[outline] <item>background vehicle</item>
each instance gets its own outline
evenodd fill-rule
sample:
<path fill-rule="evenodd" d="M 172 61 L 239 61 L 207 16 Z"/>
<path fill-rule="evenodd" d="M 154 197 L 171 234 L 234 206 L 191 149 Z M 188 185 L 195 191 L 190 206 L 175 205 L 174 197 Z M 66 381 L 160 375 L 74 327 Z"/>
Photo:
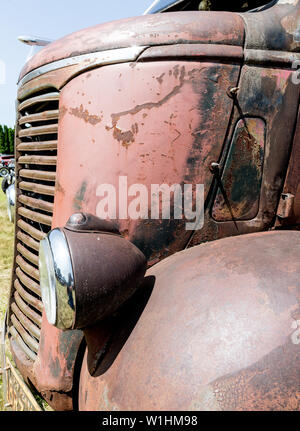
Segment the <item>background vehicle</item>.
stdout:
<path fill-rule="evenodd" d="M 8 164 L 0 169 L 0 176 L 3 178 L 1 184 L 2 191 L 6 194 L 7 202 L 7 211 L 9 220 L 12 222 L 14 221 L 14 217 L 15 195 L 15 164 L 13 159 L 6 163 Z"/>
<path fill-rule="evenodd" d="M 241 10 L 243 2 L 228 2 L 230 12 L 197 11 L 200 2 L 171 2 L 180 11 L 146 16 L 109 23 L 84 30 L 47 45 L 25 65 L 19 80 L 16 140 L 16 249 L 10 300 L 6 322 L 14 361 L 29 386 L 36 389 L 55 409 L 148 410 L 299 410 L 299 378 L 300 368 L 298 338 L 299 305 L 300 189 L 299 87 L 294 64 L 300 60 L 298 31 L 300 8 L 299 1 L 280 0 L 273 2 L 248 2 L 248 7 L 259 7 L 253 12 Z M 127 177 L 128 187 L 141 183 L 150 190 L 153 184 L 204 185 L 205 209 L 203 229 L 186 231 L 186 219 L 130 219 L 120 212 L 122 192 L 116 203 L 118 217 L 110 222 L 96 218 L 100 198 L 99 185 L 108 184 L 118 189 L 120 177 Z M 165 1 L 161 11 L 170 11 Z"/>
<path fill-rule="evenodd" d="M 9 155 L 3 154 L 1 155 L 0 156 L 0 166 L 2 167 L 7 166 L 11 163 L 14 162 L 14 155 Z"/>

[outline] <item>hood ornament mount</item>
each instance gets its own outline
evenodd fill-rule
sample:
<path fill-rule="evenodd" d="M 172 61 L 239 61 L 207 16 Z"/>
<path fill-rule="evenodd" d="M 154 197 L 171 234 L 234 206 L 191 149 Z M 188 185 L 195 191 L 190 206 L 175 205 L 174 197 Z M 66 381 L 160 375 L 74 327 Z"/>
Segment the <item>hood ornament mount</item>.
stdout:
<path fill-rule="evenodd" d="M 18 37 L 18 40 L 23 43 L 30 46 L 30 50 L 27 56 L 26 61 L 26 62 L 30 60 L 39 49 L 51 43 L 53 40 L 45 38 L 38 37 L 36 36 L 27 35 L 23 35 Z"/>

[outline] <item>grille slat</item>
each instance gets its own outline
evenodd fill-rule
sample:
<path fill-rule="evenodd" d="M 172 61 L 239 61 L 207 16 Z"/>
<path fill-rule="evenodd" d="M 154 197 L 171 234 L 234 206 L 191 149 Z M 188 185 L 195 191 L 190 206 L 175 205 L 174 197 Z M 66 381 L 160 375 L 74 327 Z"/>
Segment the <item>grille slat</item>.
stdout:
<path fill-rule="evenodd" d="M 41 223 L 48 226 L 51 226 L 52 222 L 52 217 L 33 211 L 23 207 L 19 207 L 21 208 L 18 208 L 18 214 L 26 218 L 36 222 L 39 223 Z"/>
<path fill-rule="evenodd" d="M 37 356 L 25 343 L 21 337 L 13 326 L 12 325 L 9 329 L 9 331 L 13 338 L 26 355 L 33 361 L 35 361 L 37 357 Z"/>
<path fill-rule="evenodd" d="M 25 290 L 21 285 L 18 280 L 17 281 L 16 279 L 14 284 L 16 289 L 20 296 L 25 302 L 42 312 L 43 308 L 42 302 L 36 298 L 31 295 L 27 292 Z"/>
<path fill-rule="evenodd" d="M 11 320 L 15 328 L 22 338 L 31 349 L 36 353 L 38 352 L 38 342 L 30 336 L 23 326 L 21 324 L 13 314 L 11 317 Z"/>
<path fill-rule="evenodd" d="M 14 302 L 11 307 L 11 308 L 13 312 L 26 330 L 31 333 L 33 334 L 36 339 L 39 339 L 41 331 L 40 331 L 34 323 L 29 320 L 20 310 Z"/>
<path fill-rule="evenodd" d="M 25 273 L 32 277 L 37 281 L 39 281 L 39 271 L 34 267 L 28 263 L 19 255 L 16 258 L 16 262 Z"/>
<path fill-rule="evenodd" d="M 22 117 L 19 121 L 20 126 L 22 124 L 38 122 L 42 121 L 53 120 L 53 119 L 57 120 L 58 118 L 59 111 L 57 110 L 53 110 L 49 111 L 45 111 L 40 113 L 29 115 Z"/>
<path fill-rule="evenodd" d="M 18 201 L 23 204 L 32 208 L 41 210 L 46 212 L 53 213 L 53 203 L 41 200 L 41 199 L 32 198 L 24 195 L 19 195 L 18 197 Z"/>
<path fill-rule="evenodd" d="M 58 101 L 59 97 L 59 93 L 57 92 L 52 92 L 29 98 L 27 99 L 21 103 L 20 103 L 18 108 L 20 112 L 21 111 L 34 105 L 42 105 L 46 102 Z"/>
<path fill-rule="evenodd" d="M 36 295 L 41 296 L 41 293 L 39 284 L 34 281 L 29 277 L 18 267 L 16 269 L 16 273 L 19 279 L 26 288 L 30 290 L 36 294 Z"/>
<path fill-rule="evenodd" d="M 16 303 L 20 310 L 31 320 L 35 323 L 36 323 L 39 328 L 41 328 L 42 320 L 41 316 L 30 308 L 21 298 L 17 292 L 15 292 L 14 297 Z"/>
<path fill-rule="evenodd" d="M 41 231 L 40 231 L 24 221 L 25 220 L 20 219 L 17 223 L 17 226 L 25 232 L 32 236 L 35 239 L 39 241 L 41 241 L 46 235 L 46 233 Z"/>
<path fill-rule="evenodd" d="M 19 188 L 22 190 L 29 191 L 34 193 L 46 195 L 50 196 L 54 196 L 55 191 L 55 187 L 51 186 L 48 186 L 40 184 L 29 182 L 21 181 L 19 184 Z"/>
<path fill-rule="evenodd" d="M 39 242 L 36 241 L 31 237 L 27 235 L 20 231 L 18 231 L 17 234 L 17 238 L 23 243 L 27 246 L 34 250 L 38 252 L 39 250 Z"/>
<path fill-rule="evenodd" d="M 56 166 L 57 161 L 57 157 L 55 156 L 45 156 L 41 155 L 37 156 L 31 156 L 23 156 L 19 157 L 18 162 L 20 164 L 26 164 L 41 165 L 45 165 Z"/>
<path fill-rule="evenodd" d="M 17 149 L 19 152 L 26 151 L 36 152 L 41 151 L 57 150 L 57 141 L 46 141 L 42 142 L 22 142 L 17 145 Z"/>
<path fill-rule="evenodd" d="M 59 92 L 50 90 L 48 93 L 36 94 L 20 103 L 18 108 L 19 114 L 16 145 L 17 153 L 16 163 L 17 171 L 17 223 L 16 236 L 18 240 L 16 246 L 14 289 L 13 296 L 10 333 L 30 360 L 34 361 L 37 356 L 42 318 L 43 307 L 39 282 L 38 257 L 39 243 L 44 238 L 51 228 L 54 202 L 57 156 L 57 139 L 59 108 Z"/>
<path fill-rule="evenodd" d="M 38 256 L 30 252 L 29 250 L 19 243 L 17 245 L 17 249 L 21 255 L 35 265 L 38 266 Z"/>
<path fill-rule="evenodd" d="M 54 172 L 49 171 L 33 170 L 21 169 L 19 173 L 20 177 L 27 178 L 31 179 L 38 180 L 48 181 L 55 182 L 56 177 L 56 173 Z"/>
<path fill-rule="evenodd" d="M 57 133 L 58 129 L 58 127 L 59 126 L 50 124 L 50 125 L 41 126 L 35 127 L 30 127 L 19 131 L 18 136 L 21 138 L 25 137 L 29 137 L 41 135 L 47 135 Z"/>

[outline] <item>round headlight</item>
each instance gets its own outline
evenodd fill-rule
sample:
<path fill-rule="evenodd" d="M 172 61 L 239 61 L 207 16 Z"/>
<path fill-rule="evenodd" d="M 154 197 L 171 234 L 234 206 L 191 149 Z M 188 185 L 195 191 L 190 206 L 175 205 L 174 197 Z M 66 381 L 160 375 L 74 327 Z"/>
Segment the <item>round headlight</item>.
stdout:
<path fill-rule="evenodd" d="M 40 281 L 42 299 L 45 309 L 47 318 L 49 323 L 61 329 L 72 329 L 74 323 L 75 313 L 75 302 L 74 281 L 72 265 L 68 245 L 64 233 L 59 229 L 54 229 L 49 233 L 47 237 L 40 242 L 39 259 Z"/>
<path fill-rule="evenodd" d="M 41 294 L 43 303 L 47 318 L 49 323 L 55 325 L 57 318 L 56 288 L 56 282 L 55 278 L 54 265 L 52 253 L 50 248 L 48 238 L 46 238 L 40 242 L 39 257 L 39 266 L 40 280 Z"/>

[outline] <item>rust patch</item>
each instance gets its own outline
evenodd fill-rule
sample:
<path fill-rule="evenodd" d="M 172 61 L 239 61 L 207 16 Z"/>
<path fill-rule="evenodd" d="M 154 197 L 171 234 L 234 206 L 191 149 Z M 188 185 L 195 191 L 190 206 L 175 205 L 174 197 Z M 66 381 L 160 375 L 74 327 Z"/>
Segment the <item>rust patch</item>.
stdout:
<path fill-rule="evenodd" d="M 92 124 L 90 125 L 95 125 L 101 122 L 103 117 L 101 116 L 93 115 L 89 114 L 88 110 L 86 109 L 84 110 L 82 103 L 79 108 L 70 108 L 69 111 L 70 114 L 82 119 L 87 123 Z"/>
<path fill-rule="evenodd" d="M 286 344 L 277 348 L 248 368 L 227 376 L 217 379 L 212 385 L 215 396 L 222 410 L 236 410 L 249 411 L 267 410 L 272 411 L 277 410 L 296 411 L 300 409 L 299 388 L 299 376 L 300 370 L 299 366 L 300 352 L 299 348 L 288 341 Z"/>
<path fill-rule="evenodd" d="M 156 78 L 160 85 L 161 84 L 163 83 L 163 78 L 165 74 L 166 73 L 162 73 L 158 78 Z"/>
<path fill-rule="evenodd" d="M 130 144 L 134 142 L 134 135 L 132 131 L 131 130 L 125 131 L 127 132 L 122 132 L 122 130 L 115 126 L 113 129 L 114 129 L 113 134 L 114 140 L 115 138 L 118 142 L 122 142 L 122 144 L 124 147 L 128 147 Z"/>
<path fill-rule="evenodd" d="M 164 98 L 156 102 L 147 102 L 141 105 L 137 105 L 133 108 L 129 110 L 113 114 L 111 114 L 112 122 L 113 127 L 115 127 L 120 118 L 127 115 L 135 115 L 146 108 L 148 110 L 159 107 L 167 102 L 173 97 L 178 94 L 183 86 L 187 81 L 184 78 L 186 73 L 183 65 L 180 70 L 179 84 L 175 86 L 171 92 L 167 94 Z M 179 71 L 179 65 L 178 68 Z"/>

